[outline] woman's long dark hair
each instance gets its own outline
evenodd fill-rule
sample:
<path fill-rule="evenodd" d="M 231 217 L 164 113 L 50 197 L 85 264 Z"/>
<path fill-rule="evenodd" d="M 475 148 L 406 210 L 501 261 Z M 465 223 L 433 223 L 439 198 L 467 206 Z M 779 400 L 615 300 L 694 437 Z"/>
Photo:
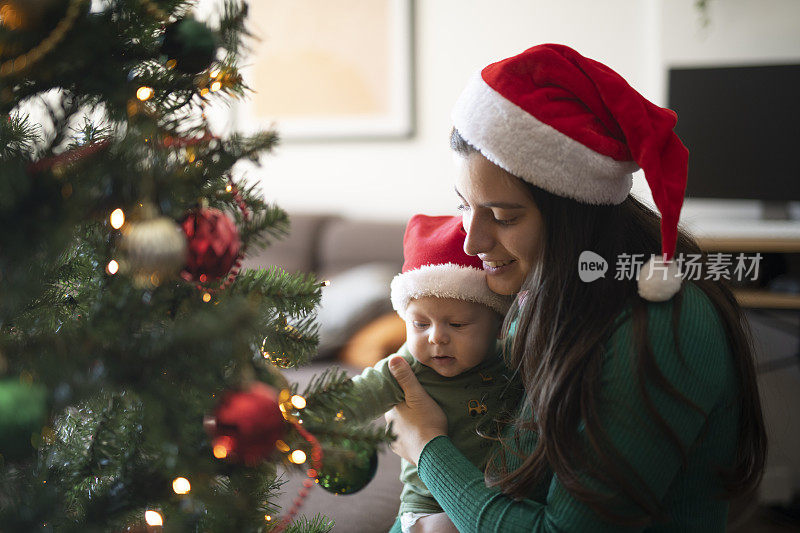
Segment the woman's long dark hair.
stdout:
<path fill-rule="evenodd" d="M 617 206 L 588 205 L 555 195 L 526 183 L 529 192 L 541 212 L 544 227 L 540 260 L 522 286 L 528 297 L 517 300 L 506 318 L 505 331 L 516 320 L 515 338 L 506 357 L 510 368 L 519 370 L 525 391 L 526 414 L 521 410 L 514 422 L 517 430 L 538 432 L 538 444 L 532 453 L 521 458 L 521 466 L 509 472 L 505 454 L 516 452 L 505 441 L 496 459 L 488 462 L 487 483 L 500 486 L 507 495 L 523 499 L 552 472 L 572 495 L 590 506 L 599 516 L 613 523 L 645 525 L 665 518 L 660 502 L 615 449 L 598 419 L 602 357 L 618 316 L 626 309 L 631 309 L 638 388 L 653 419 L 686 461 L 688 453 L 678 436 L 656 410 L 644 383 L 653 384 L 708 419 L 708 414 L 674 388 L 659 370 L 647 334 L 647 302 L 638 296 L 636 280 L 616 280 L 612 274 L 588 284 L 580 281 L 576 274 L 580 252 L 588 249 L 611 261 L 622 254 L 644 254 L 645 259 L 660 251 L 660 220 L 657 214 L 631 196 Z M 724 282 L 701 279 L 693 282 L 707 295 L 721 318 L 739 379 L 739 423 L 735 464 L 720 472 L 726 491 L 724 497 L 731 498 L 752 492 L 761 481 L 766 455 L 766 440 L 749 328 L 739 305 Z M 642 509 L 637 518 L 615 512 L 617 501 L 586 486 L 586 474 Z M 702 251 L 688 235 L 680 231 L 676 253 L 698 254 Z M 453 130 L 450 146 L 464 157 L 478 151 Z M 677 326 L 683 291 L 673 297 L 672 324 L 675 347 L 679 347 Z M 583 447 L 589 442 L 595 461 L 590 463 Z M 585 441 L 578 433 L 579 424 L 584 423 Z"/>

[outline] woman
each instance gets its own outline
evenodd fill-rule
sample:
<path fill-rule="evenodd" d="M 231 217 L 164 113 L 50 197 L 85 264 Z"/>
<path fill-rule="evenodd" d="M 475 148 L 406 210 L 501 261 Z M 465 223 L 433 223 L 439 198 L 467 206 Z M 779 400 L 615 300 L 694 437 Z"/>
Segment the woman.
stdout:
<path fill-rule="evenodd" d="M 760 482 L 765 458 L 766 441 L 749 338 L 743 316 L 729 290 L 716 281 L 682 279 L 677 263 L 682 254 L 699 253 L 696 243 L 676 229 L 685 186 L 688 153 L 673 132 L 676 115 L 645 100 L 611 69 L 561 45 L 541 45 L 485 68 L 470 83 L 456 105 L 451 145 L 463 159 L 456 185 L 467 233 L 465 252 L 482 258 L 491 289 L 501 294 L 520 294 L 506 321 L 508 365 L 520 374 L 526 393 L 516 418 L 507 425 L 485 474 L 461 457 L 446 435 L 446 418 L 409 372 L 402 358 L 393 359 L 390 367 L 406 393 L 406 402 L 387 415 L 399 436 L 392 449 L 419 467 L 419 474 L 459 531 L 725 531 L 729 498 L 751 492 Z M 630 196 L 632 170 L 642 167 L 662 219 Z M 610 264 L 609 273 L 582 282 L 578 266 L 586 251 L 595 253 Z M 660 251 L 663 257 L 647 261 L 637 280 L 624 275 L 612 275 L 616 266 Z M 441 531 L 442 526 L 418 521 L 419 531 Z M 590 254 L 596 267 L 603 263 Z"/>

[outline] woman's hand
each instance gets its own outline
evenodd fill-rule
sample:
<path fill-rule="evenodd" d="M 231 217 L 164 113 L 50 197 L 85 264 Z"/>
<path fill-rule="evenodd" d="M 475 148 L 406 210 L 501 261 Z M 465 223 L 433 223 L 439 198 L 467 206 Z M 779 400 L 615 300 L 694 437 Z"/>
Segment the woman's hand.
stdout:
<path fill-rule="evenodd" d="M 416 465 L 422 450 L 427 443 L 436 436 L 447 434 L 447 417 L 441 408 L 422 387 L 413 373 L 408 362 L 398 355 L 389 361 L 389 369 L 403 390 L 405 397 L 405 402 L 397 405 L 385 415 L 387 422 L 393 422 L 393 428 L 398 437 L 391 445 L 392 450 L 406 460 Z"/>

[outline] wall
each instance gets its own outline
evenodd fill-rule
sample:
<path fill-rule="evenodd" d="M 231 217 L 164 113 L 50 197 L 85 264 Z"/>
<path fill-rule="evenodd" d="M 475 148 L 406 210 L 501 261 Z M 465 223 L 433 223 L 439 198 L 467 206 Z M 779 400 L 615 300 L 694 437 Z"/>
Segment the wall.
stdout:
<path fill-rule="evenodd" d="M 693 0 L 631 0 L 546 2 L 541 0 L 502 0 L 490 3 L 483 0 L 417 0 L 415 17 L 417 133 L 411 140 L 384 142 L 335 142 L 300 144 L 287 142 L 263 160 L 262 168 L 248 171 L 248 176 L 261 182 L 266 197 L 291 210 L 325 210 L 365 218 L 404 219 L 414 212 L 449 213 L 454 204 L 451 188 L 453 165 L 447 146 L 450 109 L 469 75 L 489 62 L 516 53 L 537 42 L 559 42 L 567 44 L 617 70 L 638 90 L 658 104 L 665 104 L 666 68 L 674 64 L 800 60 L 800 2 L 793 0 L 711 0 L 709 4 L 710 25 L 704 27 Z M 687 207 L 687 220 L 718 214 L 721 208 L 732 216 L 754 218 L 759 215 L 758 206 L 744 201 L 725 204 L 689 201 Z M 641 176 L 635 176 L 634 192 L 649 202 L 651 196 Z"/>
<path fill-rule="evenodd" d="M 646 27 L 654 21 L 657 2 L 649 0 L 615 0 L 600 2 L 585 0 L 558 2 L 503 0 L 491 2 L 472 0 L 416 0 L 416 62 L 417 134 L 413 139 L 395 142 L 284 144 L 275 153 L 264 158 L 262 169 L 248 171 L 248 175 L 260 179 L 265 195 L 287 209 L 332 211 L 358 217 L 404 219 L 414 212 L 444 213 L 453 211 L 456 203 L 452 191 L 452 158 L 448 146 L 451 108 L 469 75 L 489 62 L 519 52 L 536 43 L 552 41 L 565 43 L 609 64 L 645 92 L 654 91 L 648 66 L 653 64 L 652 50 L 646 37 L 655 31 Z"/>

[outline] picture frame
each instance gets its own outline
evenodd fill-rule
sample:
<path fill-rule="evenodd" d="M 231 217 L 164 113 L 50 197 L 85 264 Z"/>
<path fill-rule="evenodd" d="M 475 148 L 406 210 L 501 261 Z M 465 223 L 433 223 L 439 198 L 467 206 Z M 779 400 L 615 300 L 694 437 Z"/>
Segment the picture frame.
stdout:
<path fill-rule="evenodd" d="M 389 140 L 411 138 L 415 130 L 413 54 L 414 47 L 413 0 L 340 0 L 336 2 L 321 0 L 260 0 L 250 4 L 251 31 L 256 39 L 246 63 L 240 69 L 246 84 L 253 92 L 236 104 L 232 118 L 237 130 L 245 132 L 275 128 L 284 142 Z"/>

